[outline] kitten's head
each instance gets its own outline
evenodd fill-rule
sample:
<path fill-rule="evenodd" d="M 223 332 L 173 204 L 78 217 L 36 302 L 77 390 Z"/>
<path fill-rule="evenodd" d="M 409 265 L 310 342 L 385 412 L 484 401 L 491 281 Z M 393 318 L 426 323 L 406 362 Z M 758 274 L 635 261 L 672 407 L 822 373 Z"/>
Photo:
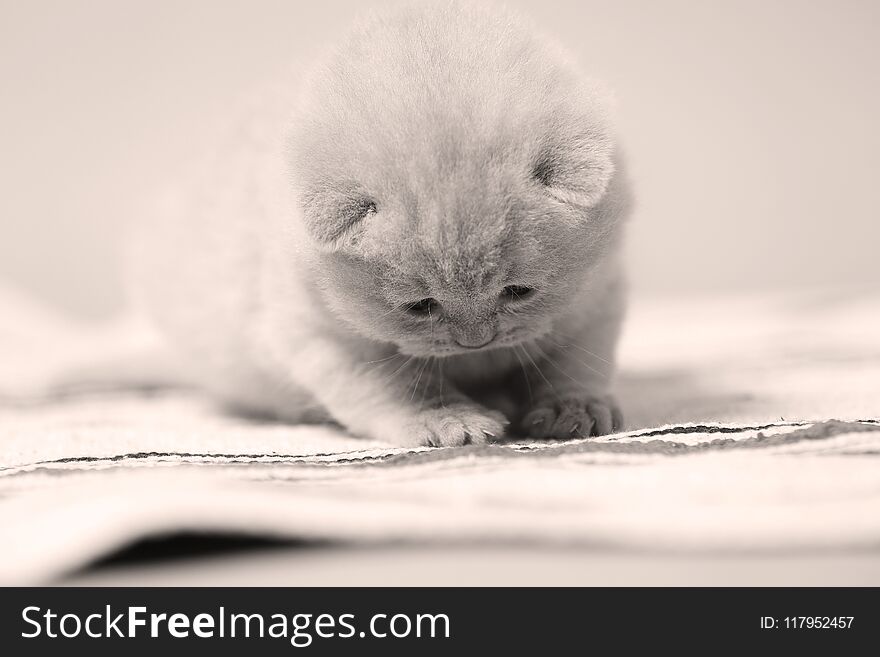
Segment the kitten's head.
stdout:
<path fill-rule="evenodd" d="M 321 293 L 340 318 L 367 337 L 397 344 L 402 352 L 422 356 L 460 353 L 470 349 L 514 345 L 546 334 L 555 318 L 571 310 L 570 304 L 614 239 L 621 212 L 613 147 L 597 94 L 570 67 L 563 56 L 508 17 L 471 5 L 452 3 L 411 8 L 371 20 L 361 27 L 313 78 L 292 141 L 293 174 L 302 214 L 319 265 Z"/>

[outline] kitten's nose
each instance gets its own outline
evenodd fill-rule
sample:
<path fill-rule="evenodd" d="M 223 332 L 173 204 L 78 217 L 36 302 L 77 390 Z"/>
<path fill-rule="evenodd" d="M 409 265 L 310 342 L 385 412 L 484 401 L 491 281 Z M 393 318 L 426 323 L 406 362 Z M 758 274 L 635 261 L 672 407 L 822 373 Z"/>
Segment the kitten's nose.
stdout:
<path fill-rule="evenodd" d="M 495 326 L 489 323 L 481 323 L 454 329 L 452 330 L 453 338 L 458 345 L 466 348 L 475 349 L 485 346 L 494 340 L 496 334 L 496 330 Z"/>

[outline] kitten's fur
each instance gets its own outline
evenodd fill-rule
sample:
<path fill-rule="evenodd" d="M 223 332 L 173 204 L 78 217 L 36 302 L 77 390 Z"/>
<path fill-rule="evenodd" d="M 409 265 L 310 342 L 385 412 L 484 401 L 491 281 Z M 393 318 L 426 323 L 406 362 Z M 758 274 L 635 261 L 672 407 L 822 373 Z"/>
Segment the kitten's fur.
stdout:
<path fill-rule="evenodd" d="M 620 417 L 608 387 L 624 302 L 619 241 L 628 202 L 627 185 L 598 90 L 587 84 L 561 54 L 508 14 L 476 5 L 445 2 L 400 7 L 364 22 L 307 80 L 295 100 L 266 101 L 247 126 L 234 134 L 192 179 L 183 183 L 140 237 L 138 288 L 146 306 L 203 385 L 231 406 L 292 421 L 335 420 L 353 432 L 400 445 L 457 445 L 502 435 L 509 421 L 536 438 L 603 434 L 620 426 Z"/>

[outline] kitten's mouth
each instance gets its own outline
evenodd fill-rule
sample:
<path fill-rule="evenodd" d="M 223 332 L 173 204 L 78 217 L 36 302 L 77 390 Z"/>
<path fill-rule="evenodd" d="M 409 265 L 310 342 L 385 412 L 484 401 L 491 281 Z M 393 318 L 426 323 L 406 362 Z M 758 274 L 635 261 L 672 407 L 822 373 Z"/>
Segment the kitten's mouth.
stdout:
<path fill-rule="evenodd" d="M 466 351 L 475 351 L 483 349 L 489 347 L 495 340 L 495 336 L 493 336 L 488 339 L 483 341 L 480 343 L 469 343 L 463 342 L 456 340 L 456 345 L 460 347 Z"/>
<path fill-rule="evenodd" d="M 525 344 L 530 341 L 529 339 L 521 340 L 507 338 L 502 340 L 494 339 L 479 346 L 473 347 L 465 346 L 458 343 L 451 344 L 425 352 L 417 352 L 413 351 L 406 354 L 421 358 L 437 357 L 442 358 L 456 356 L 463 356 L 504 349 L 513 349 L 520 345 Z"/>
<path fill-rule="evenodd" d="M 496 333 L 488 340 L 484 340 L 479 346 L 470 346 L 454 339 L 447 341 L 436 341 L 432 346 L 398 343 L 397 348 L 401 354 L 418 358 L 444 358 L 448 357 L 473 355 L 485 352 L 522 347 L 535 341 L 539 337 L 529 331 L 500 334 Z"/>

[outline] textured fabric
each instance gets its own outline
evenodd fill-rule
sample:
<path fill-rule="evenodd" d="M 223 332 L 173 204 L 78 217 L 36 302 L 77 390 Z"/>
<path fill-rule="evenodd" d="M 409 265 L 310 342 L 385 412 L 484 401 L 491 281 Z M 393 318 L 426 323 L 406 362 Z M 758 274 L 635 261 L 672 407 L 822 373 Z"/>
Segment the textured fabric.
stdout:
<path fill-rule="evenodd" d="M 402 449 L 351 437 L 333 428 L 258 423 L 223 414 L 201 397 L 187 391 L 84 390 L 60 397 L 41 393 L 54 373 L 98 354 L 122 353 L 145 338 L 116 326 L 106 332 L 75 326 L 6 293 L 0 296 L 0 485 L 0 583 L 42 583 L 142 537 L 177 531 L 215 531 L 365 543 L 431 542 L 560 544 L 699 552 L 877 548 L 880 535 L 880 294 L 841 295 L 829 293 L 783 297 L 636 301 L 621 351 L 621 373 L 617 386 L 629 419 L 626 432 L 597 439 L 545 442 L 511 439 L 493 445 L 443 449 Z"/>

